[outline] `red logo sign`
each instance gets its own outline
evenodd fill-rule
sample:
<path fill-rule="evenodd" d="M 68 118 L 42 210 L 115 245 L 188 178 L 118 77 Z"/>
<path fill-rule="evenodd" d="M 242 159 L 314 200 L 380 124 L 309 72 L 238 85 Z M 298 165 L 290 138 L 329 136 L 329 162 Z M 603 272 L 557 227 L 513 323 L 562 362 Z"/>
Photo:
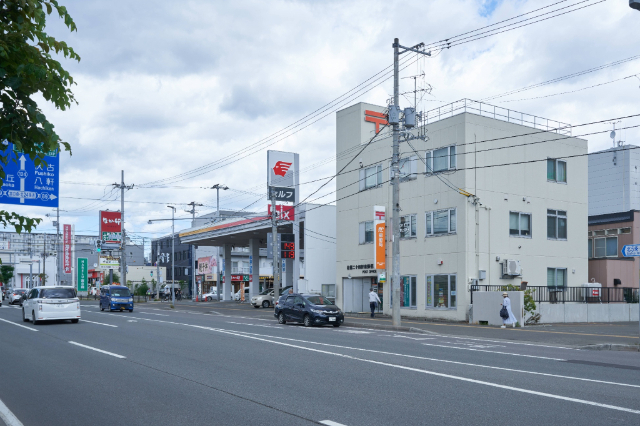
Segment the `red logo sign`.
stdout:
<path fill-rule="evenodd" d="M 283 220 L 294 221 L 294 206 L 276 205 L 276 219 Z M 272 207 L 270 203 L 268 206 L 268 215 L 270 216 L 272 213 Z"/>
<path fill-rule="evenodd" d="M 376 211 L 374 212 L 375 216 L 375 219 L 378 220 L 384 220 L 385 218 L 385 212 L 383 211 Z"/>
<path fill-rule="evenodd" d="M 273 169 L 275 175 L 284 177 L 291 166 L 293 164 L 289 162 L 277 161 Z"/>
<path fill-rule="evenodd" d="M 380 124 L 387 125 L 388 123 L 387 116 L 384 114 L 369 110 L 365 110 L 365 121 L 375 123 L 376 129 L 376 134 L 379 133 L 380 129 Z"/>

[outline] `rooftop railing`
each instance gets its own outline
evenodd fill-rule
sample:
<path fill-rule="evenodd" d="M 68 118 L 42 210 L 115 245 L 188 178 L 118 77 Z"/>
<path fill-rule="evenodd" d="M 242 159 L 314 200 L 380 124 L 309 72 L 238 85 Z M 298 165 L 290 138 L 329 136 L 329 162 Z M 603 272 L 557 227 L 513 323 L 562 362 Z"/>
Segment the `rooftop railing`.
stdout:
<path fill-rule="evenodd" d="M 463 99 L 425 112 L 423 119 L 424 124 L 432 123 L 465 112 L 473 113 L 479 115 L 521 125 L 532 127 L 536 129 L 543 130 L 560 134 L 571 136 L 571 125 L 569 124 L 532 115 L 489 104 L 468 99 Z"/>

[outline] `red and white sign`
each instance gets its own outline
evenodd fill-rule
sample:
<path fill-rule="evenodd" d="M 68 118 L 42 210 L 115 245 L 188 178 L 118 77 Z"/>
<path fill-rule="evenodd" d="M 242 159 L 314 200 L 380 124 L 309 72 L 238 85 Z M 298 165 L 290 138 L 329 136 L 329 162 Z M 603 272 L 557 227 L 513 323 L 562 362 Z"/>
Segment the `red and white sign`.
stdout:
<path fill-rule="evenodd" d="M 208 257 L 198 258 L 198 275 L 216 274 L 216 269 L 217 263 L 215 255 Z"/>
<path fill-rule="evenodd" d="M 295 212 L 294 206 L 276 205 L 276 218 L 280 220 L 284 220 L 293 221 L 294 219 L 294 210 Z M 272 212 L 272 207 L 270 203 L 268 206 L 268 215 L 271 216 Z"/>
<path fill-rule="evenodd" d="M 365 121 L 375 123 L 376 135 L 380 130 L 380 125 L 389 125 L 387 118 L 385 114 L 369 110 L 365 110 Z"/>
<path fill-rule="evenodd" d="M 386 239 L 385 216 L 385 206 L 374 206 L 374 222 L 373 220 L 374 228 L 374 261 L 377 269 L 386 269 Z"/>
<path fill-rule="evenodd" d="M 70 274 L 71 272 L 71 225 L 65 224 L 63 226 L 63 259 L 64 273 Z"/>
<path fill-rule="evenodd" d="M 599 297 L 599 289 L 597 288 L 593 288 L 592 291 L 592 297 Z"/>
<path fill-rule="evenodd" d="M 121 243 L 121 234 L 122 228 L 121 213 L 117 211 L 99 211 L 99 235 L 102 240 L 107 243 Z"/>

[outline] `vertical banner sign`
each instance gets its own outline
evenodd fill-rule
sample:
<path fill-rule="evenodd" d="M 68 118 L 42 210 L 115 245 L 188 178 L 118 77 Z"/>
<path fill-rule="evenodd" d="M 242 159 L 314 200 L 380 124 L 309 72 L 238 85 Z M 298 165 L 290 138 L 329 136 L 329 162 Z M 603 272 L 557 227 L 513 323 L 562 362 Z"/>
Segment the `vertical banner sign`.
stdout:
<path fill-rule="evenodd" d="M 71 274 L 71 225 L 65 224 L 63 226 L 63 250 L 64 262 L 63 260 L 64 272 L 66 274 Z"/>
<path fill-rule="evenodd" d="M 121 244 L 121 212 L 115 211 L 99 211 L 99 235 L 103 242 L 108 243 L 114 243 Z"/>
<path fill-rule="evenodd" d="M 374 261 L 377 269 L 386 269 L 386 238 L 385 215 L 385 206 L 374 206 L 374 222 L 373 220 L 375 234 L 374 235 L 375 240 L 374 249 Z"/>
<path fill-rule="evenodd" d="M 77 258 L 77 291 L 79 292 L 88 291 L 88 258 Z"/>

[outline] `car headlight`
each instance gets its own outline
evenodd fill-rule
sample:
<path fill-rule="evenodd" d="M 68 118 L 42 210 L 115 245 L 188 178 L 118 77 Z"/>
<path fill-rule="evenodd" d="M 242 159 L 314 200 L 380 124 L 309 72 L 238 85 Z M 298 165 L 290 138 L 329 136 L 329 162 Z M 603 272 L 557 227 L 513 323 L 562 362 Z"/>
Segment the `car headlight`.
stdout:
<path fill-rule="evenodd" d="M 129 302 L 133 302 L 133 298 L 129 298 Z"/>
<path fill-rule="evenodd" d="M 318 314 L 325 314 L 325 311 L 321 310 L 314 309 L 310 309 L 311 312 Z"/>

